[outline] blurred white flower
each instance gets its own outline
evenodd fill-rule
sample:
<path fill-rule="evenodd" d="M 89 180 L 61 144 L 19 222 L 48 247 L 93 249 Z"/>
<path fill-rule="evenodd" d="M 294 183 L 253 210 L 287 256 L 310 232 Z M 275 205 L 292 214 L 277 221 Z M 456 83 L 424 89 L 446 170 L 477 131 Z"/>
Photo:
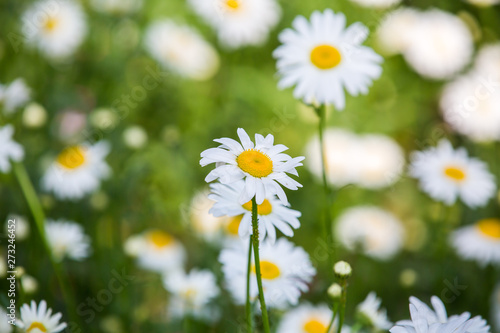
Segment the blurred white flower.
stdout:
<path fill-rule="evenodd" d="M 105 130 L 109 130 L 113 128 L 118 124 L 119 118 L 116 112 L 112 109 L 102 108 L 98 108 L 91 113 L 90 117 L 90 121 L 93 126 L 99 129 Z"/>
<path fill-rule="evenodd" d="M 131 126 L 124 130 L 123 135 L 123 139 L 126 145 L 130 148 L 135 149 L 139 149 L 143 147 L 147 143 L 148 137 L 147 132 L 143 129 L 145 128 L 136 125 L 132 126 Z"/>
<path fill-rule="evenodd" d="M 262 281 L 266 305 L 270 308 L 284 309 L 291 305 L 296 305 L 302 292 L 308 291 L 308 284 L 316 273 L 315 269 L 312 265 L 308 255 L 301 247 L 296 247 L 292 242 L 280 237 L 273 246 L 268 242 L 262 243 L 260 249 L 260 262 Z M 246 279 L 248 259 L 248 244 L 235 243 L 233 247 L 222 250 L 218 260 L 222 263 L 222 270 L 224 274 L 226 287 L 233 297 L 237 304 L 245 304 L 246 298 Z M 258 295 L 258 289 L 254 263 L 252 258 L 250 289 L 250 295 L 252 299 L 256 299 Z"/>
<path fill-rule="evenodd" d="M 19 162 L 23 160 L 24 156 L 24 151 L 23 147 L 12 139 L 14 132 L 14 127 L 11 125 L 7 125 L 0 128 L 0 172 L 5 173 L 9 172 L 11 169 L 11 165 L 10 161 Z"/>
<path fill-rule="evenodd" d="M 405 231 L 401 222 L 392 214 L 377 207 L 369 206 L 356 206 L 348 209 L 342 213 L 335 226 L 337 238 L 345 247 L 351 251 L 358 249 L 368 256 L 381 260 L 388 260 L 398 253 L 402 248 L 404 241 Z"/>
<path fill-rule="evenodd" d="M 371 327 L 378 331 L 386 331 L 391 328 L 393 324 L 388 320 L 386 310 L 381 308 L 381 299 L 377 297 L 375 292 L 370 292 L 364 301 L 358 305 L 356 309 L 359 316 L 361 316 L 363 322 L 367 323 Z"/>
<path fill-rule="evenodd" d="M 90 244 L 90 238 L 85 234 L 82 226 L 72 221 L 62 220 L 63 219 L 55 220 L 47 219 L 45 226 L 45 230 L 47 241 L 51 249 L 54 259 L 58 261 L 62 261 L 64 257 L 75 260 L 80 261 L 88 257 L 91 251 Z"/>
<path fill-rule="evenodd" d="M 378 43 L 385 53 L 390 54 L 396 54 L 404 52 L 409 46 L 412 40 L 411 36 L 414 31 L 419 18 L 420 13 L 416 9 L 402 7 L 387 14 L 380 25 L 377 31 L 377 39 Z"/>
<path fill-rule="evenodd" d="M 37 280 L 33 277 L 27 274 L 24 274 L 20 279 L 23 290 L 26 294 L 31 294 L 35 293 L 38 289 L 38 284 Z M 1 330 L 0 328 L 0 332 L 2 332 Z"/>
<path fill-rule="evenodd" d="M 267 39 L 270 31 L 278 22 L 281 16 L 281 9 L 276 0 L 189 0 L 188 2 L 196 13 L 215 29 L 220 43 L 226 48 L 233 49 L 248 45 L 253 45 L 257 46 L 263 44 Z"/>
<path fill-rule="evenodd" d="M 215 242 L 220 240 L 223 233 L 222 230 L 223 230 L 228 219 L 227 217 L 216 217 L 209 212 L 215 202 L 208 197 L 210 193 L 208 190 L 204 190 L 197 193 L 192 199 L 189 208 L 189 216 L 192 229 L 200 236 L 204 239 L 210 242 Z"/>
<path fill-rule="evenodd" d="M 147 28 L 144 39 L 145 47 L 152 57 L 168 69 L 182 76 L 195 80 L 205 80 L 209 79 L 215 75 L 219 68 L 219 57 L 216 51 L 209 43 L 204 40 L 198 32 L 189 26 L 179 25 L 169 20 L 161 20 L 153 23 Z"/>
<path fill-rule="evenodd" d="M 401 2 L 401 0 L 350 0 L 353 2 L 365 7 L 382 8 L 386 8 L 397 4 Z"/>
<path fill-rule="evenodd" d="M 492 6 L 500 3 L 500 0 L 467 0 L 469 3 L 482 7 Z"/>
<path fill-rule="evenodd" d="M 323 12 L 315 11 L 311 16 L 310 22 L 303 16 L 296 17 L 292 23 L 294 29 L 286 29 L 278 36 L 282 44 L 272 54 L 277 60 L 277 69 L 281 78 L 278 84 L 279 89 L 295 86 L 294 93 L 295 98 L 304 100 L 306 104 L 332 104 L 339 110 L 343 110 L 345 106 L 345 96 L 344 89 L 351 95 L 367 94 L 373 80 L 379 78 L 382 72 L 381 64 L 384 59 L 371 49 L 360 44 L 368 37 L 369 30 L 362 24 L 358 22 L 346 28 L 346 19 L 343 13 L 335 13 L 328 9 Z"/>
<path fill-rule="evenodd" d="M 68 147 L 61 152 L 45 173 L 42 179 L 42 185 L 45 190 L 53 192 L 58 199 L 65 200 L 77 200 L 88 194 L 93 192 L 99 188 L 101 181 L 109 176 L 111 171 L 104 159 L 110 151 L 109 143 L 102 141 L 92 145 L 85 144 Z"/>
<path fill-rule="evenodd" d="M 327 331 L 332 316 L 332 312 L 327 305 L 323 304 L 317 305 L 315 306 L 308 303 L 304 303 L 284 314 L 276 332 L 279 333 L 322 333 Z M 334 328 L 329 332 L 337 332 L 338 319 L 336 318 L 332 326 Z M 350 329 L 345 325 L 343 324 L 342 333 L 349 333 Z"/>
<path fill-rule="evenodd" d="M 13 331 L 14 325 L 9 324 L 8 321 L 9 319 L 10 321 L 10 317 L 7 317 L 8 315 L 3 308 L 2 306 L 0 309 L 0 333 L 10 333 Z"/>
<path fill-rule="evenodd" d="M 496 218 L 490 218 L 488 219 L 483 219 L 472 225 L 465 226 L 458 229 L 451 234 L 450 241 L 460 257 L 467 260 L 475 260 L 483 267 L 489 264 L 500 265 L 500 219 Z"/>
<path fill-rule="evenodd" d="M 38 48 L 41 53 L 48 58 L 57 59 L 65 58 L 73 54 L 82 43 L 87 33 L 87 27 L 85 14 L 80 5 L 76 2 L 72 0 L 64 0 L 58 1 L 46 0 L 42 0 L 32 4 L 22 17 L 23 25 L 22 31 L 29 44 Z"/>
<path fill-rule="evenodd" d="M 44 107 L 37 103 L 31 103 L 25 107 L 22 117 L 23 124 L 27 127 L 32 128 L 38 128 L 42 126 L 46 123 L 47 119 L 47 113 Z"/>
<path fill-rule="evenodd" d="M 500 62 L 497 60 L 500 59 L 500 42 L 495 44 L 490 44 L 482 47 L 479 51 L 475 60 L 474 69 L 479 73 L 488 79 L 492 77 L 496 80 L 496 90 L 499 90 L 498 84 L 500 80 Z"/>
<path fill-rule="evenodd" d="M 7 85 L 0 85 L 0 106 L 3 106 L 3 110 L 5 114 L 10 114 L 16 111 L 20 107 L 24 106 L 30 99 L 30 90 L 22 78 L 19 78 Z"/>
<path fill-rule="evenodd" d="M 52 309 L 47 307 L 47 302 L 43 300 L 37 305 L 33 299 L 31 305 L 25 304 L 20 308 L 20 320 L 16 321 L 16 325 L 27 332 L 34 333 L 56 333 L 60 332 L 67 327 L 67 323 L 59 323 L 62 316 L 61 312 L 52 315 Z"/>
<path fill-rule="evenodd" d="M 91 0 L 90 3 L 93 8 L 94 9 L 99 12 L 114 14 L 125 14 L 137 12 L 143 5 L 143 0 Z"/>
<path fill-rule="evenodd" d="M 459 198 L 467 205 L 472 208 L 486 205 L 489 200 L 496 194 L 496 186 L 494 177 L 488 170 L 488 166 L 483 162 L 477 159 L 468 157 L 467 151 L 463 148 L 454 150 L 450 142 L 444 139 L 439 142 L 437 146 L 420 152 L 414 152 L 411 157 L 412 162 L 410 168 L 410 175 L 420 180 L 420 188 L 435 200 L 443 202 L 448 205 L 451 205 Z"/>
<path fill-rule="evenodd" d="M 29 236 L 30 232 L 30 225 L 26 217 L 15 214 L 9 214 L 5 223 L 5 231 L 7 234 L 8 226 L 11 225 L 15 225 L 15 229 L 16 241 L 20 241 L 24 240 Z M 16 222 L 13 224 L 9 224 L 8 221 L 10 220 L 14 220 Z"/>

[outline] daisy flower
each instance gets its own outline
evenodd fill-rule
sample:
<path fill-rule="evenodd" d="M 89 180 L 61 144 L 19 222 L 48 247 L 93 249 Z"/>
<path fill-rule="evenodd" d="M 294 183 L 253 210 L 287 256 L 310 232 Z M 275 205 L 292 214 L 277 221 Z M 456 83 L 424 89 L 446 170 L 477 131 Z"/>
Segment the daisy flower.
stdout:
<path fill-rule="evenodd" d="M 186 255 L 184 247 L 181 243 L 170 234 L 160 230 L 154 229 L 150 229 L 140 234 L 129 237 L 124 244 L 125 252 L 129 255 L 137 258 L 138 263 L 142 268 L 156 272 L 163 273 L 168 273 L 178 271 L 184 264 L 186 259 Z"/>
<path fill-rule="evenodd" d="M 323 304 L 317 305 L 315 306 L 308 303 L 304 303 L 289 311 L 283 316 L 276 332 L 279 333 L 326 333 L 332 316 L 332 312 L 327 305 Z M 337 332 L 338 319 L 336 318 L 332 326 L 334 328 L 329 332 Z M 343 324 L 342 333 L 349 333 L 350 329 L 345 325 Z"/>
<path fill-rule="evenodd" d="M 20 319 L 17 323 L 17 326 L 25 330 L 25 332 L 36 333 L 55 333 L 60 332 L 67 327 L 67 323 L 59 323 L 62 316 L 61 312 L 52 315 L 52 309 L 47 307 L 47 301 L 43 300 L 37 305 L 32 299 L 31 305 L 25 304 L 20 308 Z"/>
<path fill-rule="evenodd" d="M 286 174 L 298 175 L 295 167 L 302 166 L 303 156 L 293 158 L 282 152 L 289 148 L 281 144 L 274 145 L 274 137 L 270 134 L 265 137 L 259 134 L 255 134 L 255 145 L 243 128 L 238 128 L 237 133 L 242 144 L 230 138 L 215 139 L 214 141 L 220 143 L 220 147 L 207 149 L 201 153 L 200 166 L 216 163 L 216 168 L 209 173 L 205 179 L 206 182 L 211 182 L 217 179 L 224 184 L 230 184 L 242 179 L 246 180 L 244 189 L 238 196 L 239 204 L 245 204 L 255 196 L 257 204 L 262 204 L 269 195 L 276 194 L 284 204 L 288 204 L 287 198 L 282 186 L 292 190 L 296 190 L 303 186 Z"/>
<path fill-rule="evenodd" d="M 143 2 L 142 0 L 91 0 L 90 3 L 93 8 L 97 11 L 105 13 L 116 14 L 125 14 L 132 13 L 136 12 L 142 8 Z"/>
<path fill-rule="evenodd" d="M 356 23 L 346 28 L 346 19 L 343 13 L 336 14 L 328 9 L 322 13 L 317 11 L 312 14 L 310 22 L 302 16 L 295 18 L 292 24 L 294 29 L 286 29 L 279 35 L 279 39 L 283 44 L 274 51 L 273 55 L 277 60 L 278 75 L 282 76 L 278 84 L 278 88 L 287 88 L 295 85 L 294 96 L 308 104 L 334 104 L 339 111 L 345 108 L 344 88 L 350 95 L 366 94 L 373 80 L 379 78 L 382 72 L 381 63 L 383 59 L 371 49 L 360 44 L 368 37 L 368 29 L 360 23 Z"/>
<path fill-rule="evenodd" d="M 460 257 L 467 260 L 476 260 L 482 267 L 491 264 L 500 265 L 500 218 L 490 218 L 481 220 L 474 224 L 460 228 L 453 232 L 450 238 L 451 243 Z"/>
<path fill-rule="evenodd" d="M 20 162 L 24 157 L 24 151 L 23 147 L 12 139 L 14 133 L 14 129 L 12 125 L 7 125 L 0 128 L 0 172 L 5 173 L 9 172 L 11 169 L 11 165 L 10 161 Z"/>
<path fill-rule="evenodd" d="M 105 160 L 110 150 L 109 143 L 102 141 L 92 145 L 86 144 L 71 146 L 62 151 L 48 169 L 42 179 L 42 185 L 45 190 L 53 192 L 58 199 L 65 200 L 74 200 L 79 199 L 88 194 L 93 192 L 99 188 L 102 180 L 108 177 L 110 173 L 110 169 Z"/>
<path fill-rule="evenodd" d="M 337 238 L 342 245 L 351 251 L 359 249 L 366 255 L 379 260 L 387 260 L 395 256 L 402 248 L 404 241 L 405 231 L 401 222 L 392 214 L 377 207 L 369 206 L 356 206 L 348 209 L 339 216 L 335 225 Z"/>
<path fill-rule="evenodd" d="M 169 299 L 168 314 L 174 318 L 182 318 L 188 315 L 201 319 L 212 321 L 216 321 L 218 314 L 215 309 L 210 303 L 219 295 L 219 291 L 214 274 L 207 270 L 201 270 L 193 269 L 187 275 L 183 272 L 179 272 L 169 275 L 164 278 L 164 286 L 173 296 Z"/>
<path fill-rule="evenodd" d="M 9 114 L 13 113 L 17 109 L 25 105 L 30 99 L 30 89 L 26 84 L 23 79 L 19 78 L 12 82 L 8 85 L 0 85 L 0 103 L 3 107 L 4 113 Z"/>
<path fill-rule="evenodd" d="M 496 189 L 494 177 L 488 170 L 487 165 L 483 162 L 477 159 L 468 157 L 467 151 L 463 148 L 454 150 L 449 141 L 443 139 L 438 143 L 437 147 L 420 152 L 413 153 L 411 157 L 412 161 L 410 168 L 410 175 L 419 179 L 422 190 L 431 196 L 434 200 L 441 201 L 448 205 L 452 205 L 458 197 L 467 205 L 472 208 L 483 206 L 495 195 Z"/>
<path fill-rule="evenodd" d="M 301 293 L 309 290 L 308 286 L 316 272 L 310 261 L 308 254 L 301 248 L 283 238 L 279 238 L 274 245 L 267 242 L 262 243 L 260 250 L 260 260 L 262 280 L 267 307 L 273 308 L 284 309 L 290 305 L 296 305 Z M 245 304 L 246 298 L 246 283 L 248 248 L 246 244 L 240 243 L 231 248 L 224 249 L 219 256 L 219 260 L 222 264 L 222 270 L 224 274 L 226 286 L 237 304 Z M 258 295 L 258 289 L 254 262 L 252 257 L 250 292 L 251 299 L 256 299 Z"/>
<path fill-rule="evenodd" d="M 386 8 L 397 4 L 401 2 L 401 0 L 350 0 L 353 2 L 365 7 L 376 8 Z"/>
<path fill-rule="evenodd" d="M 209 79 L 215 75 L 219 68 L 219 57 L 216 51 L 209 43 L 204 40 L 198 32 L 189 26 L 179 25 L 170 20 L 162 20 L 152 23 L 146 30 L 144 43 L 146 49 L 153 58 L 159 62 L 166 68 L 179 75 L 194 80 L 205 80 Z"/>
<path fill-rule="evenodd" d="M 13 330 L 14 325 L 9 324 L 8 320 L 11 318 L 7 317 L 8 315 L 3 308 L 0 308 L 0 332 L 5 333 L 11 333 Z"/>
<path fill-rule="evenodd" d="M 82 226 L 74 222 L 60 219 L 61 220 L 55 220 L 47 219 L 45 226 L 46 237 L 52 252 L 53 257 L 58 261 L 62 261 L 64 257 L 79 261 L 83 260 L 89 256 L 90 248 L 90 238 L 85 234 Z"/>
<path fill-rule="evenodd" d="M 215 217 L 226 216 L 234 217 L 241 216 L 238 228 L 238 232 L 241 238 L 245 238 L 253 233 L 252 226 L 252 201 L 248 201 L 242 205 L 238 201 L 238 196 L 244 189 L 245 185 L 245 181 L 241 180 L 228 185 L 218 183 L 210 185 L 212 193 L 208 197 L 215 202 L 210 211 Z M 284 235 L 290 237 L 294 234 L 292 228 L 297 229 L 300 225 L 299 218 L 301 213 L 286 207 L 275 195 L 268 195 L 261 204 L 258 205 L 257 210 L 259 226 L 259 237 L 264 241 L 266 234 L 271 243 L 274 243 L 276 239 L 276 228 L 280 230 Z"/>
<path fill-rule="evenodd" d="M 23 24 L 23 32 L 29 44 L 38 48 L 43 55 L 49 58 L 56 59 L 65 58 L 73 54 L 82 43 L 87 33 L 87 28 L 85 15 L 82 9 L 78 3 L 72 0 L 64 0 L 55 2 L 51 0 L 42 0 L 33 4 L 24 14 L 22 18 Z"/>
<path fill-rule="evenodd" d="M 270 31 L 278 22 L 281 16 L 281 10 L 276 0 L 188 0 L 189 3 L 195 12 L 216 30 L 220 42 L 225 48 L 234 49 L 248 45 L 262 45 L 267 39 Z"/>
<path fill-rule="evenodd" d="M 358 315 L 362 318 L 362 321 L 366 323 L 371 327 L 378 331 L 386 331 L 394 325 L 388 320 L 386 310 L 380 308 L 381 304 L 381 299 L 376 296 L 375 292 L 370 292 L 367 296 L 365 300 L 357 306 L 357 311 Z"/>

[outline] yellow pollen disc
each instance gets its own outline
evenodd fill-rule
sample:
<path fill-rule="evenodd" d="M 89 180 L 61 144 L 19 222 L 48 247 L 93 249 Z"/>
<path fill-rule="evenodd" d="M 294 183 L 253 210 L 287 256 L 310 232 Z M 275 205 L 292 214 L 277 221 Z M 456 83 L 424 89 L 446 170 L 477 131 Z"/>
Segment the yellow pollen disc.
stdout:
<path fill-rule="evenodd" d="M 260 262 L 260 266 L 261 274 L 262 278 L 265 279 L 270 280 L 278 278 L 280 275 L 280 270 L 278 266 L 273 263 L 264 260 Z M 256 273 L 255 265 L 252 265 L 252 273 Z"/>
<path fill-rule="evenodd" d="M 316 319 L 312 319 L 305 323 L 303 328 L 304 332 L 311 333 L 326 333 L 327 331 L 327 326 L 326 326 L 321 322 Z"/>
<path fill-rule="evenodd" d="M 188 288 L 184 293 L 184 297 L 187 299 L 191 299 L 195 296 L 197 292 L 196 290 L 192 288 Z"/>
<path fill-rule="evenodd" d="M 231 217 L 229 222 L 226 227 L 227 232 L 231 235 L 238 235 L 239 227 L 240 223 L 242 219 L 243 215 L 239 215 L 237 216 Z"/>
<path fill-rule="evenodd" d="M 81 147 L 77 146 L 73 146 L 65 149 L 58 155 L 57 160 L 58 164 L 68 169 L 75 169 L 83 165 L 85 161 L 85 151 Z"/>
<path fill-rule="evenodd" d="M 466 177 L 466 176 L 465 172 L 461 169 L 457 167 L 447 167 L 444 171 L 445 175 L 451 178 L 455 181 L 463 181 Z"/>
<path fill-rule="evenodd" d="M 26 331 L 27 332 L 29 332 L 33 330 L 37 329 L 42 332 L 47 332 L 47 330 L 45 326 L 42 323 L 38 322 L 33 322 Z"/>
<path fill-rule="evenodd" d="M 311 61 L 314 65 L 320 69 L 324 70 L 333 68 L 337 66 L 341 61 L 342 57 L 338 49 L 332 46 L 328 45 L 319 45 L 312 50 L 310 57 Z"/>
<path fill-rule="evenodd" d="M 249 149 L 242 152 L 236 159 L 239 168 L 245 172 L 257 178 L 261 178 L 265 177 L 269 175 L 273 172 L 273 163 L 271 159 L 265 154 L 257 150 Z"/>
<path fill-rule="evenodd" d="M 240 4 L 238 0 L 228 0 L 226 1 L 226 5 L 229 9 L 233 10 L 237 10 L 240 6 Z"/>
<path fill-rule="evenodd" d="M 489 237 L 494 238 L 498 240 L 500 240 L 500 219 L 496 218 L 491 218 L 489 219 L 485 219 L 481 220 L 477 223 L 477 227 L 480 231 L 483 234 Z"/>
<path fill-rule="evenodd" d="M 150 241 L 154 246 L 158 248 L 162 248 L 169 245 L 173 242 L 173 237 L 167 233 L 159 230 L 155 230 L 148 233 L 148 237 Z"/>
<path fill-rule="evenodd" d="M 55 30 L 58 24 L 59 23 L 57 19 L 52 17 L 49 17 L 46 21 L 44 25 L 44 29 L 47 31 L 51 32 L 51 31 Z"/>
<path fill-rule="evenodd" d="M 263 203 L 257 206 L 257 211 L 258 215 L 267 215 L 271 214 L 272 210 L 272 206 L 268 199 L 264 199 Z M 241 206 L 248 211 L 252 211 L 252 201 L 249 201 Z"/>

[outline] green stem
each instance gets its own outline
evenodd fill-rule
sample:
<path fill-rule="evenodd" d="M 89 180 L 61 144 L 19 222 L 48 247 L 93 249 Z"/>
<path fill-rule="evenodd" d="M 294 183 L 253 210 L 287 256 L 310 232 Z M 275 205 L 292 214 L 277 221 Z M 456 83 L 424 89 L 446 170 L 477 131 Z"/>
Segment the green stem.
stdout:
<path fill-rule="evenodd" d="M 247 270 L 247 274 L 246 305 L 247 329 L 247 333 L 251 333 L 253 329 L 252 321 L 252 309 L 250 297 L 250 283 L 251 267 L 252 245 L 253 245 L 252 241 L 252 237 L 250 237 L 249 240 L 248 261 Z"/>
<path fill-rule="evenodd" d="M 335 319 L 338 311 L 338 304 L 339 303 L 335 302 L 332 313 L 332 317 L 329 324 L 327 331 L 327 333 L 331 333 L 331 332 L 333 325 Z"/>
<path fill-rule="evenodd" d="M 262 284 L 262 280 L 260 267 L 259 250 L 259 233 L 258 226 L 257 209 L 257 205 L 255 195 L 252 199 L 252 224 L 253 232 L 252 236 L 254 250 L 255 266 L 259 295 L 261 307 L 263 324 L 265 333 L 270 333 L 270 330 L 268 316 Z"/>
<path fill-rule="evenodd" d="M 342 328 L 344 320 L 346 304 L 347 296 L 347 281 L 348 280 L 344 279 L 341 284 L 342 288 L 341 299 L 340 297 L 339 314 L 339 321 L 338 326 L 337 333 L 341 333 Z"/>

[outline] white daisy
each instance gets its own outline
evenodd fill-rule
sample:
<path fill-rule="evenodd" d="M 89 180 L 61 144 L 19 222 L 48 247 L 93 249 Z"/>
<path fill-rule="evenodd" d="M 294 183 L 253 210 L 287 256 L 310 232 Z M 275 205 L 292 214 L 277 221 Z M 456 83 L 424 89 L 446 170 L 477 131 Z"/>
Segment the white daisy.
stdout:
<path fill-rule="evenodd" d="M 213 273 L 207 270 L 202 270 L 192 269 L 188 275 L 183 272 L 179 272 L 169 275 L 164 278 L 164 286 L 173 296 L 169 299 L 168 314 L 174 318 L 182 318 L 188 315 L 201 319 L 211 321 L 215 321 L 218 316 L 216 309 L 210 303 L 213 299 L 219 295 L 219 287 L 217 286 L 216 279 Z"/>
<path fill-rule="evenodd" d="M 500 42 L 495 44 L 490 44 L 482 47 L 478 53 L 475 61 L 474 68 L 477 72 L 484 76 L 487 80 L 491 77 L 496 80 L 495 84 L 497 84 L 500 79 L 500 63 L 498 60 L 500 57 Z M 498 85 L 496 85 L 495 89 L 498 90 Z"/>
<path fill-rule="evenodd" d="M 10 161 L 20 162 L 24 157 L 24 151 L 23 147 L 12 139 L 14 133 L 14 129 L 12 125 L 7 125 L 0 128 L 0 172 L 5 173 L 9 172 L 11 169 L 11 165 Z"/>
<path fill-rule="evenodd" d="M 238 197 L 245 187 L 245 181 L 241 180 L 228 185 L 217 183 L 209 185 L 213 193 L 208 197 L 215 202 L 210 211 L 215 217 L 226 216 L 234 217 L 241 216 L 238 232 L 241 238 L 246 238 L 253 233 L 252 226 L 252 202 L 250 201 L 242 205 L 238 201 Z M 267 195 L 262 204 L 258 205 L 257 209 L 259 228 L 259 239 L 264 240 L 268 236 L 269 242 L 274 243 L 276 239 L 276 232 L 275 228 L 279 229 L 283 234 L 289 237 L 293 236 L 293 229 L 300 227 L 300 223 L 298 219 L 302 214 L 285 206 L 275 195 Z"/>
<path fill-rule="evenodd" d="M 214 141 L 220 143 L 220 147 L 207 149 L 201 153 L 200 166 L 216 163 L 216 168 L 207 175 L 205 181 L 210 182 L 217 179 L 224 184 L 230 184 L 245 178 L 245 188 L 238 197 L 239 204 L 245 204 L 255 196 L 257 204 L 262 204 L 265 198 L 275 193 L 284 204 L 288 204 L 285 192 L 280 186 L 296 191 L 301 185 L 286 174 L 298 175 L 295 167 L 302 166 L 303 157 L 292 158 L 282 152 L 289 148 L 281 144 L 274 145 L 274 137 L 270 134 L 265 137 L 259 134 L 255 134 L 255 144 L 251 141 L 249 136 L 242 128 L 238 128 L 237 132 L 242 144 L 230 138 L 215 139 Z"/>
<path fill-rule="evenodd" d="M 336 231 L 335 233 L 339 242 L 350 251 L 354 251 L 359 248 L 366 255 L 379 260 L 388 260 L 397 254 L 402 248 L 404 241 L 405 231 L 402 224 L 393 214 L 374 206 L 356 206 L 348 209 L 339 216 L 335 225 Z"/>
<path fill-rule="evenodd" d="M 281 78 L 278 84 L 279 88 L 287 88 L 295 85 L 294 96 L 299 99 L 303 99 L 305 103 L 334 104 L 339 111 L 345 108 L 344 88 L 350 95 L 366 94 L 373 80 L 378 78 L 382 71 L 380 64 L 383 59 L 371 49 L 360 44 L 368 37 L 368 29 L 359 22 L 345 28 L 346 19 L 343 13 L 336 14 L 328 9 L 322 13 L 317 11 L 312 14 L 310 22 L 302 16 L 295 18 L 292 24 L 295 30 L 286 28 L 278 37 L 283 44 L 274 51 L 273 55 L 277 60 L 277 69 Z"/>
<path fill-rule="evenodd" d="M 147 28 L 144 41 L 146 49 L 151 55 L 155 59 L 168 69 L 182 76 L 195 80 L 205 80 L 209 79 L 215 75 L 219 68 L 219 57 L 216 51 L 209 43 L 204 40 L 198 32 L 189 26 L 179 25 L 170 20 L 161 20 L 153 23 Z"/>
<path fill-rule="evenodd" d="M 168 273 L 175 272 L 182 268 L 186 259 L 186 253 L 183 245 L 170 234 L 160 230 L 154 229 L 150 229 L 140 234 L 129 237 L 124 244 L 125 252 L 129 255 L 137 258 L 138 263 L 142 268 L 156 272 L 163 273 Z"/>
<path fill-rule="evenodd" d="M 14 225 L 15 229 L 16 241 L 20 241 L 24 240 L 29 237 L 30 231 L 30 225 L 28 220 L 23 216 L 15 214 L 9 214 L 5 222 L 5 231 L 6 235 L 8 233 L 9 225 Z M 15 221 L 15 223 L 9 223 L 10 219 L 11 220 Z M 12 226 L 11 229 L 12 231 Z"/>
<path fill-rule="evenodd" d="M 91 250 L 90 245 L 90 238 L 85 234 L 82 226 L 74 222 L 60 219 L 58 220 L 53 220 L 47 219 L 45 226 L 45 230 L 47 241 L 51 249 L 53 257 L 58 261 L 62 261 L 64 257 L 79 261 L 80 261 L 88 257 Z"/>
<path fill-rule="evenodd" d="M 330 310 L 328 306 L 322 304 L 314 306 L 308 303 L 304 303 L 289 311 L 283 316 L 276 332 L 279 333 L 326 333 L 332 316 L 332 310 Z M 345 325 L 343 324 L 342 333 L 349 333 L 350 329 Z M 334 328 L 329 332 L 337 332 L 337 319 L 332 326 Z"/>
<path fill-rule="evenodd" d="M 381 304 L 381 299 L 376 296 L 375 292 L 370 292 L 367 296 L 365 300 L 357 306 L 357 313 L 361 316 L 362 320 L 372 327 L 376 330 L 383 330 L 385 331 L 391 328 L 393 324 L 388 320 L 386 310 L 380 308 Z"/>
<path fill-rule="evenodd" d="M 132 13 L 136 12 L 142 8 L 143 2 L 142 0 L 91 0 L 90 3 L 93 8 L 97 11 L 105 13 L 116 14 L 125 14 Z"/>
<path fill-rule="evenodd" d="M 20 308 L 20 319 L 17 323 L 17 326 L 21 328 L 26 332 L 33 333 L 55 333 L 60 332 L 67 327 L 67 323 L 59 323 L 62 316 L 61 312 L 52 315 L 52 309 L 47 307 L 47 301 L 43 300 L 37 305 L 32 299 L 31 305 L 25 304 Z"/>
<path fill-rule="evenodd" d="M 445 204 L 450 205 L 454 203 L 458 197 L 466 204 L 472 208 L 485 205 L 495 194 L 496 188 L 494 177 L 488 170 L 487 165 L 478 159 L 468 157 L 467 151 L 463 148 L 454 150 L 449 141 L 442 139 L 437 146 L 421 152 L 416 152 L 411 155 L 412 162 L 410 168 L 410 175 L 420 180 L 420 187 L 435 200 L 444 202 Z"/>
<path fill-rule="evenodd" d="M 26 84 L 23 79 L 19 78 L 12 82 L 8 85 L 0 85 L 0 103 L 3 107 L 4 113 L 9 114 L 13 113 L 17 109 L 25 105 L 30 99 L 30 89 Z"/>
<path fill-rule="evenodd" d="M 283 309 L 289 306 L 297 304 L 301 293 L 309 290 L 308 286 L 316 272 L 312 265 L 308 255 L 301 247 L 297 247 L 284 238 L 279 238 L 273 246 L 268 242 L 264 242 L 260 248 L 260 265 L 266 305 L 271 308 Z M 240 243 L 231 248 L 224 249 L 219 256 L 219 260 L 222 264 L 222 269 L 224 273 L 226 286 L 237 304 L 245 304 L 246 298 L 246 281 L 248 254 L 248 245 Z M 258 289 L 255 271 L 255 266 L 252 259 L 250 294 L 252 299 L 257 299 Z"/>
<path fill-rule="evenodd" d="M 13 330 L 14 325 L 12 325 L 7 321 L 10 320 L 10 317 L 7 317 L 8 315 L 3 308 L 0 308 L 0 333 L 11 333 Z"/>
<path fill-rule="evenodd" d="M 482 267 L 491 264 L 500 265 L 500 219 L 496 218 L 482 219 L 473 225 L 462 227 L 453 232 L 450 238 L 451 243 L 460 257 L 467 260 L 476 260 Z"/>
<path fill-rule="evenodd" d="M 401 0 L 350 0 L 360 5 L 365 7 L 382 8 L 386 8 L 397 4 L 401 2 Z"/>
<path fill-rule="evenodd" d="M 492 6 L 500 3 L 500 0 L 466 0 L 470 3 L 479 6 L 483 7 Z"/>
<path fill-rule="evenodd" d="M 102 141 L 92 145 L 86 144 L 71 146 L 62 151 L 48 169 L 42 179 L 42 185 L 45 190 L 53 192 L 56 197 L 60 199 L 74 200 L 79 199 L 88 194 L 93 192 L 99 188 L 101 181 L 110 175 L 110 169 L 105 160 L 110 150 L 109 143 Z"/>
<path fill-rule="evenodd" d="M 387 14 L 387 15 L 383 20 L 377 30 L 377 42 L 386 54 L 396 54 L 404 52 L 409 46 L 412 40 L 411 36 L 415 30 L 416 25 L 420 16 L 420 12 L 412 8 L 408 8 L 402 7 Z"/>
<path fill-rule="evenodd" d="M 61 0 L 57 1 L 47 0 L 42 0 L 33 4 L 24 14 L 22 19 L 23 23 L 23 33 L 27 39 L 28 43 L 38 48 L 42 54 L 49 58 L 59 59 L 67 57 L 74 53 L 78 47 L 82 44 L 87 32 L 87 28 L 85 15 L 81 7 L 77 2 L 70 0 Z"/>
<path fill-rule="evenodd" d="M 281 9 L 276 0 L 188 0 L 194 11 L 216 30 L 220 43 L 227 48 L 234 49 L 248 45 L 262 45 L 267 39 L 270 31 L 278 22 L 281 16 Z"/>

